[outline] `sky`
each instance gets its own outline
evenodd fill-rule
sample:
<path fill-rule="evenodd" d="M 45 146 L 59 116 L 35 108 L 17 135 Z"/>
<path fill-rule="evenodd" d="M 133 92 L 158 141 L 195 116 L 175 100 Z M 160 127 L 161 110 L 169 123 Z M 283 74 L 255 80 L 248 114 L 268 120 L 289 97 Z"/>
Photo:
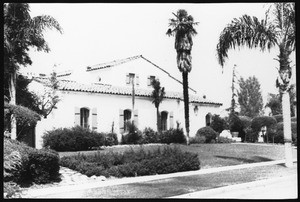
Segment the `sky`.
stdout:
<path fill-rule="evenodd" d="M 30 50 L 29 54 L 33 62 L 32 66 L 27 66 L 22 70 L 38 73 L 50 73 L 56 64 L 56 71 L 74 70 L 88 66 L 138 55 L 142 55 L 167 71 L 177 78 L 181 80 L 181 75 L 176 65 L 176 51 L 174 47 L 174 38 L 166 35 L 169 19 L 174 17 L 172 12 L 176 13 L 177 9 L 184 9 L 194 17 L 194 21 L 199 23 L 195 28 L 198 33 L 193 39 L 192 60 L 192 70 L 189 75 L 189 85 L 196 90 L 200 96 L 204 95 L 211 100 L 223 103 L 223 108 L 230 107 L 232 73 L 233 67 L 236 63 L 236 73 L 238 77 L 247 78 L 254 75 L 259 80 L 264 101 L 266 103 L 268 93 L 278 93 L 275 83 L 277 72 L 278 63 L 275 59 L 278 54 L 278 49 L 262 52 L 258 49 L 251 50 L 242 47 L 235 50 L 230 50 L 223 69 L 219 64 L 216 55 L 216 46 L 221 32 L 234 18 L 238 18 L 245 14 L 263 19 L 268 5 L 264 3 L 174 3 L 170 4 L 164 3 L 157 4 L 153 3 L 130 4 L 126 3 L 80 3 L 61 3 L 39 4 L 33 3 L 30 7 L 32 17 L 44 14 L 50 15 L 56 19 L 64 30 L 63 35 L 54 30 L 45 31 L 44 36 L 52 52 L 47 53 Z M 292 61 L 291 65 L 295 65 L 295 52 L 291 56 Z"/>

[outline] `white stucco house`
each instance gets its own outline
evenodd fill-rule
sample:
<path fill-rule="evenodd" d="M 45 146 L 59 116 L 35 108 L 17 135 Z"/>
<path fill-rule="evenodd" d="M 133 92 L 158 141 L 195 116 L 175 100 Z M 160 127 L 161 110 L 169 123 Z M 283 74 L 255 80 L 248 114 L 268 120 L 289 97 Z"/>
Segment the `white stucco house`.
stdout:
<path fill-rule="evenodd" d="M 59 80 L 57 93 L 60 97 L 60 101 L 57 106 L 46 119 L 43 119 L 37 123 L 35 134 L 35 148 L 42 148 L 42 137 L 45 131 L 55 128 L 66 127 L 72 127 L 77 125 L 101 132 L 117 132 L 119 139 L 126 129 L 124 123 L 129 120 L 133 119 L 140 131 L 149 126 L 156 131 L 156 108 L 152 102 L 151 93 L 153 89 L 150 83 L 153 78 L 159 79 L 161 86 L 165 88 L 166 94 L 159 108 L 162 118 L 162 125 L 164 130 L 176 127 L 178 122 L 183 129 L 184 127 L 184 109 L 182 83 L 180 80 L 175 78 L 166 71 L 143 56 L 139 55 L 133 57 L 85 67 L 77 70 L 56 74 Z M 220 113 L 222 103 L 213 102 L 204 96 L 199 96 L 191 86 L 189 90 L 190 102 L 190 137 L 194 136 L 199 128 L 203 127 L 209 124 L 211 120 L 211 115 Z M 42 89 L 44 82 L 48 77 L 35 77 L 29 87 L 31 90 L 36 91 Z M 134 87 L 134 110 L 132 103 L 133 85 Z"/>

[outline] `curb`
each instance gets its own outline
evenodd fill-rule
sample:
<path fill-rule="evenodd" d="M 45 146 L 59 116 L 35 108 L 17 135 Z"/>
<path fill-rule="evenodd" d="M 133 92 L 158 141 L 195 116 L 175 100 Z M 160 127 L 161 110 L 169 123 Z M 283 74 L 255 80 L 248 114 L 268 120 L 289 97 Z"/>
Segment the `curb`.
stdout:
<path fill-rule="evenodd" d="M 193 171 L 180 172 L 167 174 L 155 175 L 145 176 L 131 177 L 98 182 L 88 183 L 77 185 L 71 185 L 55 187 L 44 188 L 28 190 L 25 195 L 24 198 L 38 197 L 48 195 L 62 193 L 75 191 L 95 188 L 100 187 L 105 187 L 110 186 L 127 184 L 143 182 L 148 181 L 158 180 L 175 177 L 180 177 L 193 175 L 206 174 L 230 170 L 240 169 L 253 167 L 262 166 L 281 164 L 285 163 L 285 160 L 277 160 L 275 161 L 271 161 L 255 163 L 237 165 L 205 169 Z M 293 162 L 297 162 L 297 159 L 293 159 Z"/>

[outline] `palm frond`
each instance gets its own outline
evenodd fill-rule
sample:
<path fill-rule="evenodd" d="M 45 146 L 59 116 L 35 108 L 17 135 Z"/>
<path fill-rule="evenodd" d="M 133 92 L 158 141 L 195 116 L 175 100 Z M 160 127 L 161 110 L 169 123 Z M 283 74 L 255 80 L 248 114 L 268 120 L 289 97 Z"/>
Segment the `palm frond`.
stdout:
<path fill-rule="evenodd" d="M 274 26 L 267 24 L 266 20 L 259 21 L 257 17 L 251 17 L 247 15 L 243 15 L 242 17 L 233 19 L 231 23 L 224 28 L 220 35 L 218 44 L 217 45 L 217 55 L 219 63 L 223 66 L 226 58 L 228 57 L 228 49 L 235 49 L 236 46 L 240 47 L 241 46 L 246 46 L 249 48 L 255 48 L 260 47 L 262 51 L 272 48 L 277 42 L 277 37 Z"/>

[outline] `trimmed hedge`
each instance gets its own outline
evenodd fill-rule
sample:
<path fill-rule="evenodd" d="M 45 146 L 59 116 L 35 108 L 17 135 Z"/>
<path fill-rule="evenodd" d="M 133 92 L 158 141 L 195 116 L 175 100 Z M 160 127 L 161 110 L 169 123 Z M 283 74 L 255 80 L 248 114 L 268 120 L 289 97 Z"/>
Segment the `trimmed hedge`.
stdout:
<path fill-rule="evenodd" d="M 4 180 L 5 182 L 12 181 L 19 183 L 29 182 L 29 183 L 33 182 L 38 184 L 47 183 L 54 181 L 58 179 L 59 173 L 59 157 L 58 153 L 52 150 L 48 149 L 40 149 L 40 150 L 32 148 L 18 141 L 5 138 L 4 144 L 4 148 L 6 155 L 11 151 L 17 151 L 21 156 L 21 164 L 18 164 L 17 169 L 6 170 L 10 173 Z"/>
<path fill-rule="evenodd" d="M 78 126 L 70 128 L 62 128 L 54 129 L 50 131 L 47 131 L 43 137 L 43 147 L 48 147 L 54 150 L 59 151 L 83 151 L 88 150 L 99 147 L 104 145 L 107 146 L 118 144 L 117 135 L 113 133 L 100 133 Z"/>
<path fill-rule="evenodd" d="M 162 149 L 158 148 L 157 150 L 147 152 L 142 148 L 136 151 L 132 149 L 126 150 L 123 154 L 111 152 L 109 153 L 100 153 L 99 151 L 93 155 L 86 155 L 80 154 L 76 156 L 61 157 L 61 165 L 78 171 L 88 176 L 96 175 L 97 176 L 103 175 L 107 177 L 111 176 L 120 177 L 138 176 L 159 174 L 176 172 L 194 170 L 200 169 L 200 163 L 197 154 L 182 151 L 177 147 L 165 147 Z"/>
<path fill-rule="evenodd" d="M 205 137 L 205 143 L 211 143 L 212 141 L 216 141 L 216 137 L 217 138 L 219 134 L 215 131 L 209 126 L 205 126 L 207 127 L 203 127 L 198 130 L 195 136 L 198 137 Z"/>
<path fill-rule="evenodd" d="M 178 129 L 180 128 L 175 129 L 171 128 L 171 129 L 164 131 L 160 134 L 160 143 L 170 144 L 171 143 L 177 143 L 181 144 L 182 143 L 186 143 L 186 139 L 182 128 Z"/>

